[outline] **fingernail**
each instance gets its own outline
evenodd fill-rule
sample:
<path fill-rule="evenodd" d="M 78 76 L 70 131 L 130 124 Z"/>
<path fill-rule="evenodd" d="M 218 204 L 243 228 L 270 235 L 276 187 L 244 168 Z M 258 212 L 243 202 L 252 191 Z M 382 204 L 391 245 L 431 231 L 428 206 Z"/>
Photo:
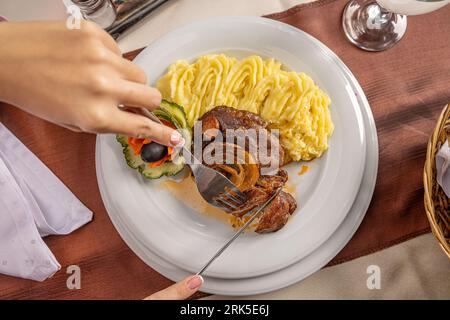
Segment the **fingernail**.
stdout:
<path fill-rule="evenodd" d="M 188 289 L 193 290 L 195 290 L 201 287 L 204 281 L 204 280 L 201 275 L 197 275 L 188 280 L 187 285 Z"/>
<path fill-rule="evenodd" d="M 170 143 L 172 146 L 176 146 L 180 144 L 184 140 L 181 134 L 177 131 L 173 131 L 170 138 Z"/>

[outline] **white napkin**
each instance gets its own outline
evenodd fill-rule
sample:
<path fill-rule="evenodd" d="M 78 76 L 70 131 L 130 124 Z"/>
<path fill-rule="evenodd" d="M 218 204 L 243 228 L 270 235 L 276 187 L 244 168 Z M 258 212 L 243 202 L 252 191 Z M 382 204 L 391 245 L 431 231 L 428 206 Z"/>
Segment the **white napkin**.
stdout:
<path fill-rule="evenodd" d="M 450 164 L 450 148 L 447 140 L 441 147 L 436 155 L 436 163 L 437 177 L 437 181 L 444 191 L 448 198 L 450 196 L 450 172 L 449 168 Z"/>
<path fill-rule="evenodd" d="M 67 234 L 92 220 L 92 212 L 83 205 L 59 179 L 0 122 L 0 273 L 40 281 L 52 276 L 61 267 L 52 253 L 43 241 L 41 237 L 49 235 Z"/>

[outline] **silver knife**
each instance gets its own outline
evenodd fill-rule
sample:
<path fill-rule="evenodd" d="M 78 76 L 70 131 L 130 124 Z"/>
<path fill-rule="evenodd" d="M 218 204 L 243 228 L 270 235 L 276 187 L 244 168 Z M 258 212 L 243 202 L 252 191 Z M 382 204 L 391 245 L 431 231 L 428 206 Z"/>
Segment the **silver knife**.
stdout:
<path fill-rule="evenodd" d="M 254 212 L 249 220 L 230 238 L 214 255 L 200 270 L 196 275 L 202 275 L 211 264 L 223 253 L 240 234 L 252 223 L 275 197 L 281 192 L 282 188 L 281 187 L 277 189 L 277 190 L 265 203 L 256 209 L 256 212 Z"/>

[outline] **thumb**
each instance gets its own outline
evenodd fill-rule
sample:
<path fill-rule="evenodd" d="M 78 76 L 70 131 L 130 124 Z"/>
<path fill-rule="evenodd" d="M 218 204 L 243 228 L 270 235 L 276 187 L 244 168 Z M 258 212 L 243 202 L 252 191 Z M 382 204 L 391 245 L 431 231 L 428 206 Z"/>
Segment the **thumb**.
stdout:
<path fill-rule="evenodd" d="M 195 275 L 187 278 L 165 289 L 155 293 L 145 298 L 145 300 L 183 300 L 188 298 L 196 292 L 200 288 L 204 281 L 200 275 Z"/>

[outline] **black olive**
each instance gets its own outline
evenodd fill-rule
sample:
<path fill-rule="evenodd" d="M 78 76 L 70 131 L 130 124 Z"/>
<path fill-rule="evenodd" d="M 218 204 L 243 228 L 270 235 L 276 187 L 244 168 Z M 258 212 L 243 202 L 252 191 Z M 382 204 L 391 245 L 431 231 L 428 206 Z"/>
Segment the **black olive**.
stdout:
<path fill-rule="evenodd" d="M 154 162 L 159 160 L 163 158 L 163 157 L 167 155 L 168 151 L 167 147 L 158 143 L 154 142 L 150 142 L 152 143 L 144 144 L 141 150 L 141 157 L 143 161 L 148 162 Z"/>

